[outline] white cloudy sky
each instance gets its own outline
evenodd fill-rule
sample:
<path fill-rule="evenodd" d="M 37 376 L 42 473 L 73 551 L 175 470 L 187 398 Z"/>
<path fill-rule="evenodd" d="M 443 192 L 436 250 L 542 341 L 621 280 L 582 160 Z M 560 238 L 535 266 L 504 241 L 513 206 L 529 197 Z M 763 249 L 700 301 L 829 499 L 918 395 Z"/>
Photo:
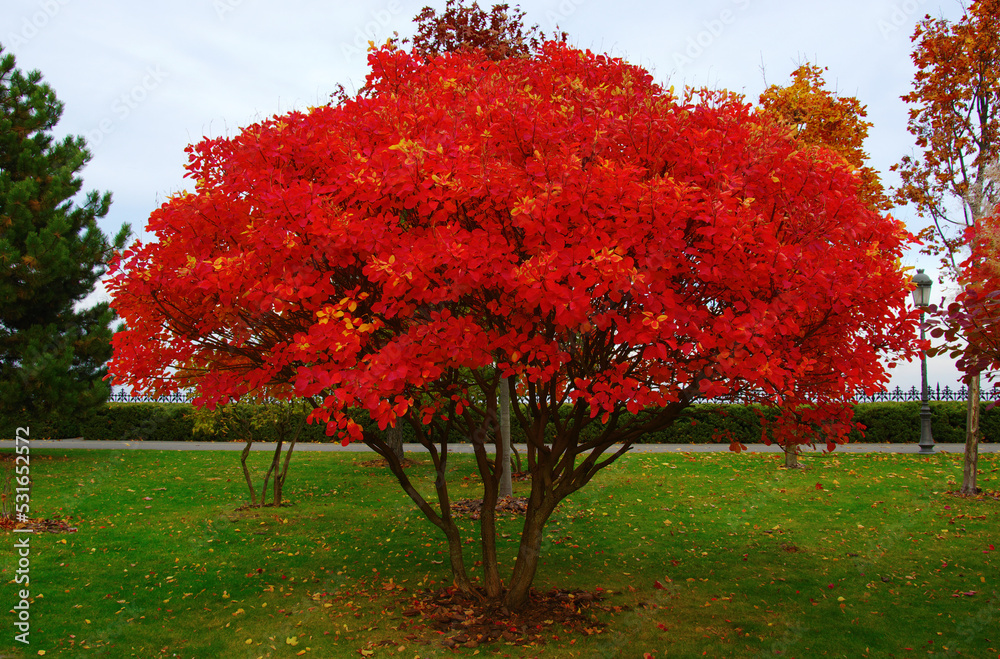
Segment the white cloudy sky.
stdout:
<path fill-rule="evenodd" d="M 124 221 L 141 231 L 150 212 L 170 193 L 184 188 L 185 146 L 205 136 L 219 136 L 271 115 L 326 102 L 338 82 L 353 91 L 364 79 L 367 40 L 382 42 L 393 33 L 412 34 L 412 17 L 430 0 L 356 0 L 347 3 L 306 0 L 5 0 L 0 5 L 0 43 L 17 57 L 20 69 L 39 69 L 66 106 L 56 133 L 86 135 L 94 158 L 84 172 L 85 188 L 112 191 L 114 204 L 102 227 L 113 234 Z M 925 13 L 957 20 L 962 10 L 958 0 L 702 0 L 695 2 L 636 0 L 523 0 L 526 20 L 549 32 L 559 25 L 574 45 L 619 56 L 650 69 L 660 82 L 729 88 L 755 99 L 767 84 L 785 82 L 796 65 L 808 61 L 828 68 L 827 83 L 841 94 L 857 96 L 867 107 L 873 126 L 866 147 L 888 184 L 896 181 L 887 169 L 913 147 L 906 129 L 907 108 L 899 97 L 909 91 L 913 70 L 909 57 L 913 27 Z M 930 381 L 954 386 L 958 374 L 945 358 L 930 362 Z M 919 386 L 919 366 L 914 363 L 897 369 L 890 386 Z M 912 254 L 906 261 L 936 274 L 934 263 Z M 906 208 L 895 211 L 915 231 L 922 227 Z"/>

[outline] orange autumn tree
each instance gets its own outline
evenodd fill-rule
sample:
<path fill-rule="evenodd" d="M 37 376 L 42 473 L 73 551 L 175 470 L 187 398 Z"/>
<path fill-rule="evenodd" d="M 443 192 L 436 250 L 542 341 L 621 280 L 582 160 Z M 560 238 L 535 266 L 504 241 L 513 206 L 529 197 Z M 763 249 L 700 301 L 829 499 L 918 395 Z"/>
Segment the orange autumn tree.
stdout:
<path fill-rule="evenodd" d="M 673 96 L 640 67 L 550 42 L 536 56 L 492 61 L 477 52 L 464 52 L 425 59 L 389 47 L 371 53 L 366 94 L 334 105 L 283 115 L 189 148 L 193 191 L 177 194 L 151 215 L 148 227 L 157 240 L 127 250 L 113 263 L 110 290 L 128 329 L 116 336 L 113 377 L 151 395 L 193 387 L 196 405 L 210 406 L 254 394 L 312 399 L 312 419 L 345 442 L 362 441 L 385 458 L 405 491 L 447 538 L 452 576 L 457 587 L 513 610 L 525 607 L 539 562 L 545 524 L 557 504 L 627 452 L 644 433 L 670 425 L 691 402 L 731 395 L 789 410 L 809 404 L 811 423 L 831 427 L 830 448 L 851 429 L 848 402 L 858 390 L 875 391 L 887 381 L 879 356 L 909 357 L 915 321 L 903 304 L 910 283 L 896 264 L 910 237 L 900 223 L 869 209 L 851 169 L 828 149 L 804 146 L 738 96 L 719 92 Z M 502 464 L 485 449 L 498 443 L 496 389 L 509 375 L 522 385 L 511 394 L 516 419 L 526 433 L 530 492 L 515 566 L 506 579 L 498 571 L 494 507 Z M 452 518 L 446 467 L 449 444 L 459 433 L 471 437 L 485 492 L 480 521 L 481 581 L 474 584 L 466 570 L 459 531 Z M 435 503 L 412 482 L 384 441 L 358 424 L 359 409 L 384 428 L 405 418 L 430 454 Z"/>
<path fill-rule="evenodd" d="M 919 215 L 931 223 L 920 235 L 926 246 L 925 253 L 939 256 L 946 277 L 959 282 L 965 258 L 977 258 L 976 251 L 966 252 L 977 243 L 964 239 L 1000 200 L 1000 181 L 992 174 L 1000 164 L 1000 0 L 975 0 L 957 22 L 927 16 L 917 24 L 912 39 L 914 47 L 911 57 L 916 67 L 912 92 L 902 97 L 910 106 L 908 129 L 915 139 L 919 154 L 905 157 L 894 168 L 900 172 L 901 183 L 896 192 L 896 202 L 912 204 Z M 980 375 L 967 370 L 965 380 L 968 390 L 965 459 L 961 492 L 969 496 L 977 491 L 980 391 Z"/>
<path fill-rule="evenodd" d="M 771 85 L 760 97 L 759 101 L 762 108 L 777 115 L 780 121 L 789 126 L 796 138 L 809 145 L 825 147 L 837 153 L 857 174 L 861 191 L 872 209 L 885 211 L 892 205 L 886 196 L 877 172 L 868 165 L 868 155 L 864 150 L 864 143 L 872 123 L 865 120 L 867 109 L 856 97 L 839 95 L 827 89 L 823 74 L 826 68 L 804 63 L 791 74 L 791 83 L 786 86 Z"/>
<path fill-rule="evenodd" d="M 875 211 L 885 212 L 891 205 L 885 194 L 877 172 L 867 164 L 868 156 L 863 147 L 871 123 L 865 120 L 866 108 L 856 97 L 842 96 L 828 90 L 823 75 L 825 68 L 805 63 L 791 73 L 791 81 L 787 86 L 771 85 L 759 97 L 760 108 L 774 116 L 779 123 L 787 127 L 794 139 L 809 147 L 825 147 L 840 156 L 857 178 L 858 192 L 869 208 Z M 816 429 L 800 422 L 789 428 L 786 422 L 765 427 L 762 439 L 767 445 L 775 441 L 783 448 L 786 468 L 799 468 L 798 455 L 803 445 L 812 443 L 818 435 Z M 800 382 L 805 387 L 810 383 Z"/>

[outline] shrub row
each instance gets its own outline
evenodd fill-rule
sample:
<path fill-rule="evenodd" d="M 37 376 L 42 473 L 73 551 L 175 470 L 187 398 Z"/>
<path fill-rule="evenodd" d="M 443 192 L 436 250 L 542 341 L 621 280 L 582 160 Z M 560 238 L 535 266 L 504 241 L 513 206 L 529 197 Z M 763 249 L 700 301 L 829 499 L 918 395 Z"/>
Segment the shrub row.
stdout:
<path fill-rule="evenodd" d="M 135 403 L 123 404 L 112 403 L 84 418 L 51 420 L 43 424 L 33 423 L 31 437 L 82 438 L 99 440 L 192 441 L 239 441 L 243 438 L 221 432 L 215 433 L 195 432 L 188 404 Z M 743 443 L 759 443 L 761 430 L 758 414 L 752 407 L 734 405 L 700 404 L 688 408 L 672 426 L 640 438 L 640 443 L 710 443 L 727 441 L 719 437 L 727 430 Z M 856 431 L 850 437 L 851 442 L 892 443 L 916 443 L 919 439 L 919 402 L 899 403 L 865 403 L 855 406 L 855 419 L 866 427 L 864 434 Z M 931 402 L 932 433 L 936 442 L 965 442 L 965 402 Z M 997 441 L 1000 436 L 1000 407 L 982 411 L 980 423 L 984 441 Z M 299 440 L 310 442 L 331 441 L 320 425 L 305 424 Z M 0 438 L 13 438 L 17 427 L 26 421 L 0 418 Z M 413 430 L 408 424 L 402 424 L 403 442 L 415 442 Z M 524 432 L 513 422 L 512 432 L 514 443 L 524 443 Z M 273 434 L 263 427 L 258 434 L 259 441 L 273 441 Z M 369 418 L 357 418 L 358 422 L 370 430 L 377 430 Z"/>
<path fill-rule="evenodd" d="M 50 438 L 77 438 L 109 440 L 127 440 L 172 441 L 192 439 L 193 423 L 189 416 L 191 409 L 190 404 L 170 404 L 148 403 L 120 404 L 110 403 L 85 416 L 72 418 L 67 417 L 25 420 L 0 417 L 0 437 L 12 438 L 18 426 L 29 426 L 31 439 Z"/>

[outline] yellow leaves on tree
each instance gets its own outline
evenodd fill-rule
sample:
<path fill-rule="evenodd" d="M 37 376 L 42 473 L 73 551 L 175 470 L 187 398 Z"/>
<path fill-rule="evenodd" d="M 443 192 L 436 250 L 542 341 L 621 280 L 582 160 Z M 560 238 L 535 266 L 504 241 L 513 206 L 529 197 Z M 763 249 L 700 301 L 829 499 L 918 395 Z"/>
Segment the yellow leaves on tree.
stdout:
<path fill-rule="evenodd" d="M 865 164 L 869 157 L 862 147 L 872 123 L 864 120 L 867 115 L 866 108 L 856 97 L 842 96 L 828 90 L 822 73 L 828 69 L 805 63 L 791 74 L 792 82 L 786 86 L 772 85 L 760 97 L 759 101 L 764 110 L 776 116 L 778 121 L 788 125 L 797 139 L 808 146 L 822 146 L 834 151 L 856 170 L 861 180 L 861 188 L 870 208 L 885 211 L 890 205 L 876 172 Z"/>

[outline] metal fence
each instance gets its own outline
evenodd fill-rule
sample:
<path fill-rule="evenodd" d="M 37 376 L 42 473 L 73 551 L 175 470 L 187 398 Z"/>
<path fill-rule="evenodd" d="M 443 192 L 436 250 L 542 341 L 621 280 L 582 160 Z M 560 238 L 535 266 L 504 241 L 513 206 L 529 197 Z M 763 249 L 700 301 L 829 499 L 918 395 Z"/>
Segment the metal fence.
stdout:
<path fill-rule="evenodd" d="M 157 397 L 142 395 L 144 396 L 131 396 L 129 392 L 121 390 L 111 392 L 109 402 L 120 403 L 186 403 L 190 402 L 189 394 L 184 392 L 177 392 L 169 396 Z"/>
<path fill-rule="evenodd" d="M 859 392 L 854 397 L 854 403 L 899 402 L 918 402 L 922 400 L 920 388 L 914 387 L 907 389 L 896 387 L 895 389 L 880 391 L 870 395 Z M 963 386 L 956 389 L 946 386 L 928 386 L 928 401 L 966 401 L 968 397 L 968 389 Z M 767 397 L 759 394 L 741 392 L 734 395 L 724 397 L 712 402 L 722 402 L 734 404 L 741 404 L 758 401 Z M 1000 401 L 1000 388 L 983 389 L 980 394 L 980 400 L 990 402 Z"/>
<path fill-rule="evenodd" d="M 871 396 L 860 395 L 855 398 L 856 402 L 897 402 L 918 401 L 922 400 L 920 389 L 913 387 L 906 391 L 898 387 L 893 390 L 878 392 Z M 968 389 L 963 386 L 957 389 L 952 389 L 948 386 L 942 387 L 938 385 L 934 387 L 928 387 L 928 399 L 932 401 L 966 401 L 968 397 Z M 1000 388 L 981 390 L 980 399 L 986 401 L 1000 401 Z"/>
<path fill-rule="evenodd" d="M 878 392 L 870 396 L 862 394 L 855 396 L 855 402 L 861 403 L 882 402 L 900 402 L 921 401 L 921 390 L 914 386 L 909 389 L 903 389 L 898 387 L 892 390 Z M 185 392 L 178 392 L 169 396 L 163 397 L 140 396 L 134 397 L 124 390 L 119 390 L 112 393 L 109 401 L 119 403 L 188 403 L 192 394 Z M 930 401 L 967 401 L 968 391 L 964 386 L 954 390 L 948 386 L 943 387 L 937 385 L 929 388 L 928 395 Z M 1000 387 L 981 391 L 981 400 L 988 401 L 1000 401 Z"/>

